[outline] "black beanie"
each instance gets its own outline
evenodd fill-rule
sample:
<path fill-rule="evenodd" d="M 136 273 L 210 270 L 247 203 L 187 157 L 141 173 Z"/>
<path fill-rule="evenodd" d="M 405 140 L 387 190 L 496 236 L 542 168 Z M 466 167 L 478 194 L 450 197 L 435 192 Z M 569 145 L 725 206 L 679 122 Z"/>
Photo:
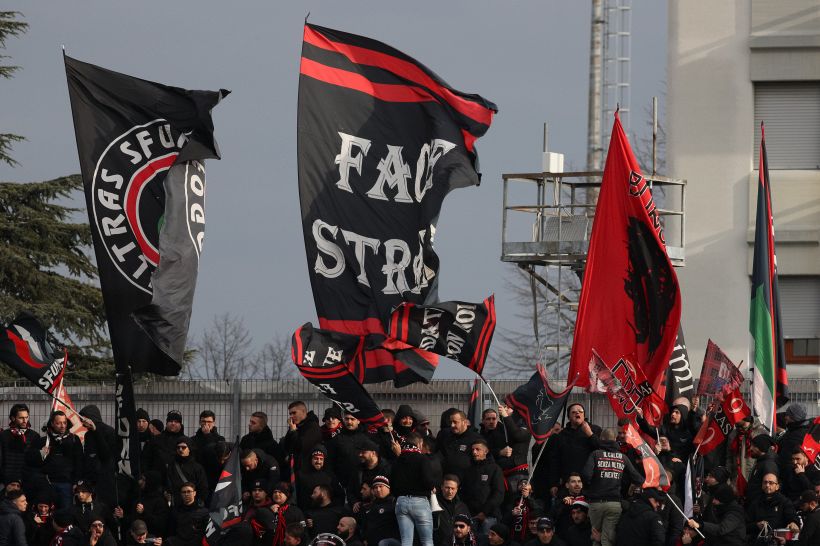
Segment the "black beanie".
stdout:
<path fill-rule="evenodd" d="M 774 440 L 769 435 L 765 434 L 759 434 L 751 440 L 752 445 L 757 448 L 765 454 L 774 444 Z"/>
<path fill-rule="evenodd" d="M 136 411 L 135 418 L 136 420 L 143 419 L 147 421 L 150 421 L 150 417 L 148 413 L 145 409 L 139 407 Z"/>
<path fill-rule="evenodd" d="M 713 492 L 713 498 L 717 499 L 721 504 L 727 504 L 736 499 L 735 494 L 731 486 L 727 484 L 721 484 L 715 488 Z"/>
<path fill-rule="evenodd" d="M 489 528 L 494 532 L 506 542 L 509 539 L 510 531 L 509 527 L 501 523 L 497 523 Z"/>
<path fill-rule="evenodd" d="M 719 484 L 727 483 L 730 476 L 729 471 L 725 467 L 721 466 L 717 466 L 708 473 L 711 474 Z"/>

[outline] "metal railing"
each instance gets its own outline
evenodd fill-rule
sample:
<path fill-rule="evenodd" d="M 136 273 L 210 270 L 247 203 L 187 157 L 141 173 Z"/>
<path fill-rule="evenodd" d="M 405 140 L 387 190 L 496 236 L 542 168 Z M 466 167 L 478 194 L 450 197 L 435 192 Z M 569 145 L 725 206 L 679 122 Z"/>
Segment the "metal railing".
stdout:
<path fill-rule="evenodd" d="M 220 381 L 166 380 L 135 384 L 136 406 L 146 409 L 151 417 L 165 421 L 168 410 L 175 409 L 182 413 L 187 434 L 192 434 L 197 430 L 199 412 L 208 409 L 216 413 L 218 431 L 228 439 L 245 433 L 249 416 L 256 411 L 268 413 L 268 423 L 277 439 L 286 433 L 287 404 L 295 400 L 302 400 L 321 420 L 324 409 L 330 406 L 330 401 L 305 379 L 281 381 L 247 380 Z M 367 385 L 367 389 L 379 407 L 395 409 L 401 404 L 408 404 L 431 420 L 431 429 L 438 432 L 442 412 L 451 407 L 467 410 L 473 380 L 441 380 L 425 384 L 419 383 L 398 390 L 390 383 Z M 49 397 L 28 382 L 20 381 L 12 383 L 0 383 L 0 411 L 4 412 L 17 402 L 26 402 L 30 409 L 32 426 L 39 429 L 48 417 L 51 402 Z M 114 382 L 76 383 L 67 383 L 67 389 L 77 410 L 88 404 L 98 405 L 105 423 L 114 423 Z M 615 426 L 616 419 L 604 395 L 574 391 L 568 401 L 584 403 L 589 421 L 604 427 Z M 809 417 L 820 415 L 820 379 L 793 379 L 790 383 L 791 400 L 805 405 Z M 492 388 L 501 399 L 520 385 L 522 381 L 492 380 Z M 495 403 L 486 388 L 481 392 L 485 407 L 494 407 Z M 565 381 L 552 381 L 551 385 L 557 392 L 565 388 Z"/>

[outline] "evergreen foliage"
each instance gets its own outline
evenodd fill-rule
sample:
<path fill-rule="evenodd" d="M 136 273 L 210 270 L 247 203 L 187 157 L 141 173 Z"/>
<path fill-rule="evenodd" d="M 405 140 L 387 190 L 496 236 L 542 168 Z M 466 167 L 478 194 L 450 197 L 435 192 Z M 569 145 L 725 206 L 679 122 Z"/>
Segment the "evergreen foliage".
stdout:
<path fill-rule="evenodd" d="M 18 36 L 27 30 L 28 24 L 17 19 L 22 15 L 18 12 L 12 11 L 0 11 L 0 49 L 5 49 L 6 41 L 9 37 L 13 37 Z M 18 164 L 10 155 L 11 147 L 14 142 L 18 142 L 25 139 L 22 136 L 9 133 L 0 133 L 0 161 L 12 166 Z M 11 78 L 20 67 L 6 64 L 8 57 L 7 55 L 0 55 L 0 77 L 5 78 Z"/>

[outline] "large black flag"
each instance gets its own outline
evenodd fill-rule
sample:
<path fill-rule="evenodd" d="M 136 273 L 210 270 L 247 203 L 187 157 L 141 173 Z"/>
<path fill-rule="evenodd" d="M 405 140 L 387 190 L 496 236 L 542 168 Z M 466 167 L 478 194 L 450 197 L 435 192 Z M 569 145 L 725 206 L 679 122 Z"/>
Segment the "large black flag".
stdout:
<path fill-rule="evenodd" d="M 506 403 L 520 415 L 526 423 L 533 437 L 538 444 L 542 443 L 550 436 L 552 428 L 562 413 L 574 384 L 570 384 L 563 392 L 555 393 L 549 386 L 544 368 L 539 364 L 528 382 L 520 386 L 512 393 L 507 396 Z"/>
<path fill-rule="evenodd" d="M 65 65 L 88 211 L 116 366 L 121 373 L 129 364 L 135 373 L 148 371 L 163 375 L 177 375 L 180 371 L 189 324 L 199 259 L 204 237 L 205 173 L 203 159 L 219 158 L 210 111 L 228 92 L 191 91 L 139 79 L 65 57 Z"/>
<path fill-rule="evenodd" d="M 4 327 L 0 339 L 0 361 L 5 364 L 49 394 L 53 394 L 63 377 L 64 365 L 64 360 L 62 356 L 58 357 L 48 340 L 47 328 L 35 317 L 28 312 L 21 312 L 12 322 Z"/>
<path fill-rule="evenodd" d="M 474 141 L 486 132 L 497 109 L 494 104 L 477 95 L 458 92 L 416 60 L 387 45 L 371 39 L 313 25 L 305 25 L 300 73 L 298 127 L 299 186 L 304 237 L 313 293 L 321 328 L 359 336 L 385 334 L 392 309 L 401 303 L 432 304 L 437 301 L 438 258 L 433 249 L 435 226 L 443 200 L 451 189 L 480 183 Z M 366 361 L 369 366 L 388 367 L 396 365 L 395 352 L 383 351 Z"/>

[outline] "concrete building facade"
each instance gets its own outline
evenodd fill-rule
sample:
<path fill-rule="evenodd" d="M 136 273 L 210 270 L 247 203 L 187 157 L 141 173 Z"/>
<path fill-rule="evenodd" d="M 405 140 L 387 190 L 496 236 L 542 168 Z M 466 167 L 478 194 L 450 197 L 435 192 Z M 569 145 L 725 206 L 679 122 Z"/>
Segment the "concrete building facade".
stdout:
<path fill-rule="evenodd" d="M 758 176 L 759 121 L 765 122 L 784 328 L 789 376 L 820 378 L 820 2 L 816 0 L 741 1 L 673 0 L 668 5 L 668 57 L 667 150 L 669 174 L 688 181 L 686 196 L 686 266 L 678 270 L 683 292 L 683 324 L 691 361 L 697 369 L 709 337 L 722 347 L 733 360 L 748 362 L 750 286 Z"/>

